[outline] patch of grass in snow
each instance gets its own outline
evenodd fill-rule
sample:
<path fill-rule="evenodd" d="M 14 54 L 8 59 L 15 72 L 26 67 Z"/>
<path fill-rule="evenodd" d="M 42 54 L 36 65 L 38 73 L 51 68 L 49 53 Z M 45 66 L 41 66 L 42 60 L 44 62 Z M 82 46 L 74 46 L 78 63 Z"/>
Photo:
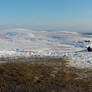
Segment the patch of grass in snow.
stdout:
<path fill-rule="evenodd" d="M 4 58 L 2 59 L 10 62 L 6 64 L 1 64 L 0 67 L 0 92 L 92 92 L 92 77 L 88 78 L 88 74 L 91 74 L 92 72 L 91 70 L 84 70 L 78 69 L 71 67 L 67 66 L 67 63 L 68 61 L 62 58 L 56 57 L 32 57 L 28 58 L 24 58 L 10 59 L 11 58 L 5 59 Z"/>

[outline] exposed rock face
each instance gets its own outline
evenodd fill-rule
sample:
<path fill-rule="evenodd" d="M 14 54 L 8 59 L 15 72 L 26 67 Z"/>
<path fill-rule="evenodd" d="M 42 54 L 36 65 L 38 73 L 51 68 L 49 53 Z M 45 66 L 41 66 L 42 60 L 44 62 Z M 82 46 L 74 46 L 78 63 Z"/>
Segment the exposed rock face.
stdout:
<path fill-rule="evenodd" d="M 92 52 L 92 48 L 90 46 L 87 48 L 88 52 Z"/>
<path fill-rule="evenodd" d="M 89 40 L 85 40 L 85 42 L 92 42 Z"/>

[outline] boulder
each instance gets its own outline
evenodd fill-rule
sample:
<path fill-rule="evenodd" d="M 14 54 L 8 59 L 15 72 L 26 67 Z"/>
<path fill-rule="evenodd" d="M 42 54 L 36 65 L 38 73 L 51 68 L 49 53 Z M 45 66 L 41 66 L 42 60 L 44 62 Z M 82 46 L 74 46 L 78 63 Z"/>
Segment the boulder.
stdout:
<path fill-rule="evenodd" d="M 92 48 L 90 46 L 88 47 L 87 48 L 88 52 L 92 52 Z"/>

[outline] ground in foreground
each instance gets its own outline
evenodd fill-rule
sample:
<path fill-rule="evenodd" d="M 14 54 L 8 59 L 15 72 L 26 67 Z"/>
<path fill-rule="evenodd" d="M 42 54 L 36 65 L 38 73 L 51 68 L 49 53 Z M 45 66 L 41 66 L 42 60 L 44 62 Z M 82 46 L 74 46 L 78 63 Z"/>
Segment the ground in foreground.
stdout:
<path fill-rule="evenodd" d="M 70 67 L 67 65 L 68 61 L 64 59 L 56 57 L 43 57 L 45 58 L 38 57 L 32 58 L 22 58 L 14 59 L 4 58 L 0 59 L 0 60 L 4 61 L 8 61 L 8 63 L 6 64 L 1 64 L 0 67 L 0 92 L 92 92 L 92 70 L 86 69 L 77 69 L 73 67 Z"/>

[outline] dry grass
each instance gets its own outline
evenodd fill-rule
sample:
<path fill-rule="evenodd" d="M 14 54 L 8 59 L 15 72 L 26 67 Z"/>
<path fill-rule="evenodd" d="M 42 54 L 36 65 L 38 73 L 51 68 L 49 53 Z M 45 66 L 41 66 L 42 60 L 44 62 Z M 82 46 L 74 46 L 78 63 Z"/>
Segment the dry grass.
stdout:
<path fill-rule="evenodd" d="M 0 65 L 0 92 L 92 92 L 92 78 L 91 73 L 92 75 L 92 70 L 88 70 L 84 69 L 83 70 L 74 68 L 72 67 L 68 67 L 66 66 L 67 62 L 66 60 L 61 58 L 55 57 L 43 57 L 45 58 L 37 57 L 35 57 L 30 58 L 26 58 L 10 59 L 6 59 L 4 58 L 0 60 L 9 61 L 9 63 Z M 10 63 L 13 61 L 15 63 Z M 90 74 L 90 78 L 89 76 Z"/>

